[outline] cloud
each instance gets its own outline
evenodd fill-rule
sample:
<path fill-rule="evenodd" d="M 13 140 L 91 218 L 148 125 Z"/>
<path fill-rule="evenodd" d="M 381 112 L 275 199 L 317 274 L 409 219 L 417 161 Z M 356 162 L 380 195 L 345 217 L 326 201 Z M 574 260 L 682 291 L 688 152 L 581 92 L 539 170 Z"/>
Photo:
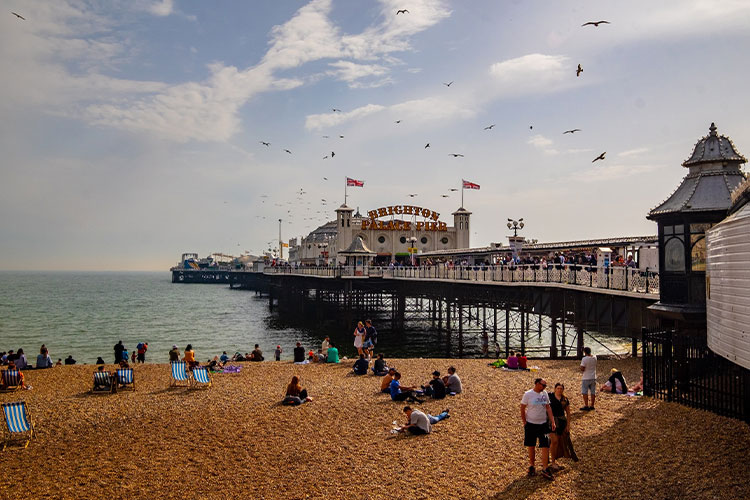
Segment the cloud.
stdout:
<path fill-rule="evenodd" d="M 372 83 L 383 82 L 378 85 L 364 84 L 356 81 L 361 79 L 376 76 L 381 76 L 387 73 L 388 69 L 382 65 L 372 64 L 371 65 L 359 64 L 349 61 L 340 60 L 329 64 L 334 70 L 327 72 L 328 74 L 348 83 L 351 88 L 362 88 L 362 86 L 379 86 L 392 80 L 385 78 Z"/>
<path fill-rule="evenodd" d="M 626 157 L 639 155 L 650 151 L 650 148 L 642 147 L 644 148 L 639 148 L 628 150 L 618 153 L 618 157 Z"/>
<path fill-rule="evenodd" d="M 493 90 L 496 95 L 506 97 L 537 93 L 543 93 L 556 92 L 570 87 L 573 80 L 569 77 L 575 72 L 575 67 L 571 66 L 568 57 L 560 55 L 547 55 L 535 53 L 495 63 L 490 66 L 489 72 L 493 79 L 494 86 Z"/>
<path fill-rule="evenodd" d="M 314 130 L 332 127 L 353 120 L 379 112 L 385 109 L 383 105 L 369 104 L 348 112 L 335 112 L 322 114 L 308 115 L 306 119 L 305 127 L 309 130 Z"/>
<path fill-rule="evenodd" d="M 660 169 L 664 168 L 664 165 L 643 164 L 639 165 L 612 164 L 614 165 L 606 165 L 594 166 L 584 171 L 574 173 L 567 178 L 574 182 L 589 183 L 604 182 L 627 178 L 634 176 L 638 176 Z"/>
<path fill-rule="evenodd" d="M 555 155 L 559 153 L 559 151 L 550 147 L 555 143 L 550 139 L 545 137 L 542 135 L 538 134 L 531 137 L 526 143 L 533 146 L 545 154 L 550 155 Z"/>
<path fill-rule="evenodd" d="M 174 9 L 174 4 L 173 0 L 160 0 L 162 1 L 157 1 L 150 5 L 147 9 L 149 12 L 157 16 L 163 17 L 172 14 Z"/>

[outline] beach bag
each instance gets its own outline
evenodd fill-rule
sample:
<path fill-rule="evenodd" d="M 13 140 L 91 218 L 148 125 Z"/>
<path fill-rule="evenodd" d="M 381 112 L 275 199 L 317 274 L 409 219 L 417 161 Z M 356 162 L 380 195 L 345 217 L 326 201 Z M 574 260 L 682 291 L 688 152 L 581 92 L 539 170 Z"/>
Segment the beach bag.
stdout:
<path fill-rule="evenodd" d="M 299 397 L 295 396 L 286 396 L 282 402 L 283 405 L 292 406 L 301 405 L 302 401 Z"/>

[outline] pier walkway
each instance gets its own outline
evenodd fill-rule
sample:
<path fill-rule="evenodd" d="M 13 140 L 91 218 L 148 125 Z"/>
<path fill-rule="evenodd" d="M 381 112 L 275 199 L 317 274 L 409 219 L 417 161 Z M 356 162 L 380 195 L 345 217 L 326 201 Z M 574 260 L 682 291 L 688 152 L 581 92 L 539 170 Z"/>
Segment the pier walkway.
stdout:
<path fill-rule="evenodd" d="M 431 282 L 492 285 L 511 287 L 516 286 L 537 286 L 593 292 L 601 294 L 634 297 L 647 297 L 659 300 L 659 273 L 623 267 L 593 267 L 572 265 L 550 265 L 545 268 L 537 265 L 517 266 L 453 266 L 440 265 L 411 267 L 348 266 L 326 267 L 302 267 L 296 268 L 289 266 L 264 268 L 263 273 L 269 275 L 286 275 L 312 277 L 327 279 L 363 279 L 374 278 Z"/>

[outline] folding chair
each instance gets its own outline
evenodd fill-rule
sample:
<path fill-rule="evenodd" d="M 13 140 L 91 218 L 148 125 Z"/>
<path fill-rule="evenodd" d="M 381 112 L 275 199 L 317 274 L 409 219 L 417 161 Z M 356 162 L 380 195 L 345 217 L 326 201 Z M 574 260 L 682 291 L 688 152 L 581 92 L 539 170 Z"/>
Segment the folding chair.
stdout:
<path fill-rule="evenodd" d="M 211 376 L 207 368 L 203 367 L 194 367 L 192 373 L 192 388 L 196 389 L 202 387 L 208 388 L 211 386 L 212 382 Z"/>
<path fill-rule="evenodd" d="M 171 362 L 171 373 L 172 381 L 170 386 L 173 387 L 181 386 L 181 383 L 185 382 L 184 386 L 190 386 L 190 378 L 187 371 L 186 363 L 183 361 Z"/>
<path fill-rule="evenodd" d="M 26 448 L 33 437 L 35 437 L 33 422 L 29 411 L 27 410 L 25 402 L 21 402 L 3 403 L 2 405 L 6 426 L 6 434 L 1 451 L 4 451 L 8 444 L 14 441 L 25 441 L 24 448 Z"/>
<path fill-rule="evenodd" d="M 116 370 L 116 379 L 119 387 L 118 388 L 122 390 L 126 389 L 135 390 L 134 374 L 132 368 L 122 368 Z"/>
<path fill-rule="evenodd" d="M 0 392 L 13 392 L 22 389 L 22 380 L 20 372 L 17 370 L 9 370 L 7 369 L 2 371 L 2 389 L 0 389 Z"/>
<path fill-rule="evenodd" d="M 111 373 L 107 371 L 97 371 L 93 373 L 94 379 L 94 384 L 91 390 L 91 393 L 96 394 L 110 394 L 114 392 L 116 386 Z"/>

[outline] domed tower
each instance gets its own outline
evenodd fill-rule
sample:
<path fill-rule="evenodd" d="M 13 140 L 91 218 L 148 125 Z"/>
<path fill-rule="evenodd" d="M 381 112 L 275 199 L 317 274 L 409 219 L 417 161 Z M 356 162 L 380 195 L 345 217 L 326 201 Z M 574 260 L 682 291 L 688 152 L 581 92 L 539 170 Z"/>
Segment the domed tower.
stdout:
<path fill-rule="evenodd" d="M 454 217 L 454 225 L 456 236 L 456 249 L 470 248 L 470 225 L 469 223 L 472 213 L 462 207 L 461 207 L 452 214 Z"/>
<path fill-rule="evenodd" d="M 660 301 L 650 308 L 662 317 L 681 322 L 705 322 L 705 292 L 706 246 L 705 231 L 725 218 L 731 205 L 731 192 L 747 178 L 740 168 L 747 160 L 738 152 L 730 139 L 718 134 L 715 124 L 711 123 L 709 134 L 698 141 L 690 158 L 681 165 L 689 170 L 682 182 L 668 199 L 650 211 L 647 218 L 658 223 L 659 249 Z"/>

